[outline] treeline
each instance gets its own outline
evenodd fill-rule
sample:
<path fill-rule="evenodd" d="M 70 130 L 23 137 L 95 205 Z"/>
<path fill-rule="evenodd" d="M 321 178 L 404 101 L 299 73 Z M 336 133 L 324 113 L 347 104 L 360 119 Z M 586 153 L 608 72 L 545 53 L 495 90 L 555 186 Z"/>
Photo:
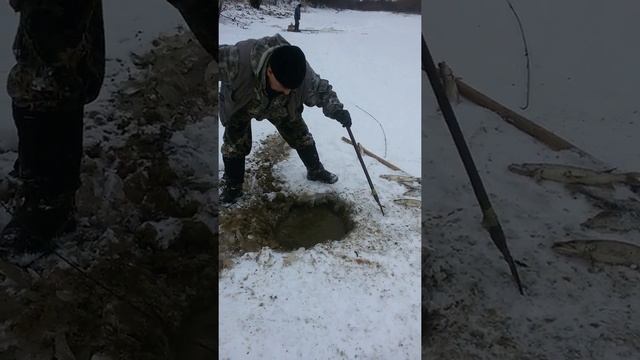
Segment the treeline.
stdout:
<path fill-rule="evenodd" d="M 309 0 L 308 3 L 313 6 L 324 6 L 332 8 L 368 11 L 389 11 L 398 12 L 421 13 L 421 0 L 394 0 L 396 1 L 381 0 Z"/>

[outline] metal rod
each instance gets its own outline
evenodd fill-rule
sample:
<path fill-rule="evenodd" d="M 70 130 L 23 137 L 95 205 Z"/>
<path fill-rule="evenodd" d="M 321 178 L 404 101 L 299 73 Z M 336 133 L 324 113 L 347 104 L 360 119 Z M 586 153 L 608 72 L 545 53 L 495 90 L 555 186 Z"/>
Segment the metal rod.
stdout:
<path fill-rule="evenodd" d="M 493 241 L 504 257 L 521 294 L 525 294 L 519 277 L 515 263 L 511 255 L 507 245 L 505 236 L 502 229 L 483 184 L 454 113 L 450 103 L 445 93 L 434 62 L 423 35 L 422 38 L 422 70 L 426 72 L 441 110 L 470 180 L 476 197 L 481 207 L 483 214 L 483 225 L 488 231 Z"/>
<path fill-rule="evenodd" d="M 526 100 L 525 105 L 519 107 L 523 110 L 527 109 L 529 105 L 530 89 L 530 61 L 529 52 L 525 35 L 522 23 L 518 14 L 510 1 L 506 0 L 517 21 L 520 31 L 521 36 L 524 46 L 524 55 L 526 59 L 526 69 L 527 75 L 526 80 L 527 84 L 526 93 Z"/>
<path fill-rule="evenodd" d="M 366 176 L 368 182 L 371 189 L 372 194 L 374 198 L 378 204 L 384 217 L 384 212 L 376 191 L 372 182 L 369 175 L 361 155 L 357 147 L 356 142 L 350 127 L 346 127 L 350 137 L 353 146 L 361 165 Z"/>
<path fill-rule="evenodd" d="M 361 107 L 356 104 L 355 105 L 356 107 L 367 114 L 368 115 L 375 121 L 377 122 L 380 127 L 383 134 L 385 147 L 384 148 L 384 157 L 388 156 L 387 155 L 387 140 L 386 133 L 383 126 L 382 125 L 376 118 L 367 111 Z"/>

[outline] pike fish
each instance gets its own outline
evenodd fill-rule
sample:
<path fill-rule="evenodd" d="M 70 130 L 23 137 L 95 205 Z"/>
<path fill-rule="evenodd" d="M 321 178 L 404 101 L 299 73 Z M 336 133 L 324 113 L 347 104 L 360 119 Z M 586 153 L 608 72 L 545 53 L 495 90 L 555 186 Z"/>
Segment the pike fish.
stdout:
<path fill-rule="evenodd" d="M 419 197 L 421 196 L 421 192 L 420 189 L 411 189 L 407 191 L 401 196 L 408 197 Z"/>
<path fill-rule="evenodd" d="M 420 208 L 421 206 L 421 201 L 416 199 L 404 198 L 400 199 L 398 199 L 392 200 L 396 203 L 404 206 L 411 207 Z"/>
<path fill-rule="evenodd" d="M 420 184 L 422 180 L 418 177 L 411 176 L 405 175 L 396 175 L 382 174 L 384 175 L 380 175 L 380 177 L 386 180 L 391 181 L 395 181 L 401 183 L 416 183 Z"/>
<path fill-rule="evenodd" d="M 546 180 L 554 181 L 569 184 L 577 184 L 597 186 L 611 186 L 616 183 L 623 183 L 629 185 L 640 185 L 640 173 L 636 172 L 626 173 L 614 173 L 610 171 L 599 171 L 591 169 L 557 164 L 544 164 L 527 163 L 523 164 L 512 164 L 508 167 L 511 172 L 521 175 L 532 177 L 537 181 Z"/>
<path fill-rule="evenodd" d="M 634 211 L 640 214 L 640 201 L 632 197 L 628 197 L 627 199 L 614 198 L 609 192 L 605 192 L 602 190 L 596 190 L 597 188 L 580 185 L 570 185 L 567 186 L 574 192 L 582 194 L 595 203 L 595 205 L 601 208 L 609 210 L 630 211 Z"/>
<path fill-rule="evenodd" d="M 580 257 L 592 261 L 616 265 L 637 266 L 640 264 L 640 246 L 626 242 L 611 240 L 572 240 L 564 242 L 557 242 L 553 244 L 552 249 L 557 252 L 564 255 Z"/>
<path fill-rule="evenodd" d="M 450 67 L 444 62 L 440 62 L 438 65 L 440 75 L 443 85 L 446 94 L 451 104 L 460 104 L 460 96 L 455 77 Z"/>
<path fill-rule="evenodd" d="M 595 216 L 589 219 L 582 224 L 584 226 L 591 229 L 603 229 L 609 231 L 629 232 L 635 230 L 640 230 L 640 212 L 624 209 L 616 209 L 614 210 L 606 210 L 599 213 Z"/>

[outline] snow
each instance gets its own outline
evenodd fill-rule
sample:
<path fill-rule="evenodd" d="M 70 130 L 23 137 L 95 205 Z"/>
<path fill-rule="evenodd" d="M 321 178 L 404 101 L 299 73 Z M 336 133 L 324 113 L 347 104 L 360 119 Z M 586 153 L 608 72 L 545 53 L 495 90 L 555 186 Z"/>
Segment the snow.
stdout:
<path fill-rule="evenodd" d="M 6 92 L 6 80 L 10 69 L 15 62 L 12 51 L 13 38 L 15 34 L 18 19 L 17 15 L 12 12 L 10 7 L 5 4 L 0 11 L 0 42 L 1 46 L 0 51 L 0 150 L 17 149 L 17 135 L 13 123 L 11 115 L 11 101 Z"/>
<path fill-rule="evenodd" d="M 194 172 L 195 178 L 205 179 L 209 181 L 214 181 L 216 175 L 211 172 L 211 159 L 213 155 L 217 150 L 217 144 L 211 139 L 216 130 L 216 122 L 208 117 L 202 121 L 194 124 L 188 124 L 183 131 L 174 133 L 171 139 L 171 145 L 176 147 L 169 150 L 172 154 L 169 159 L 172 168 L 177 170 L 181 173 Z"/>
<path fill-rule="evenodd" d="M 324 116 L 320 108 L 305 108 L 303 115 L 316 141 L 320 157 L 326 168 L 339 176 L 340 180 L 334 185 L 311 183 L 305 179 L 306 170 L 295 152 L 274 168 L 276 175 L 284 179 L 288 192 L 298 194 L 335 194 L 355 207 L 356 228 L 342 241 L 326 243 L 288 253 L 282 253 L 266 248 L 257 253 L 247 253 L 221 274 L 219 283 L 220 319 L 220 355 L 222 359 L 351 359 L 355 358 L 418 359 L 420 355 L 420 211 L 393 203 L 406 189 L 398 184 L 381 179 L 379 175 L 396 173 L 370 157 L 364 156 L 365 163 L 385 210 L 384 217 L 373 199 L 365 177 L 352 147 L 340 139 L 348 133 L 336 122 Z M 244 39 L 280 34 L 293 44 L 301 47 L 314 70 L 333 85 L 340 99 L 352 116 L 354 137 L 366 148 L 392 162 L 411 175 L 420 176 L 420 97 L 419 16 L 374 12 L 340 11 L 308 8 L 302 13 L 301 28 L 324 30 L 316 33 L 294 33 L 282 31 L 293 19 L 291 8 L 291 17 L 281 18 L 265 15 L 261 21 L 256 14 L 253 22 L 242 27 L 231 21 L 237 15 L 233 9 L 224 12 L 220 27 L 220 44 L 231 44 Z M 270 123 L 253 121 L 254 151 L 259 140 L 276 131 Z M 385 138 L 380 126 L 366 112 L 374 116 L 386 132 L 387 152 L 385 157 Z"/>
<path fill-rule="evenodd" d="M 480 223 L 482 215 L 441 114 L 436 112 L 436 102 L 427 78 L 423 74 L 423 142 L 425 249 L 431 258 L 423 270 L 427 273 L 426 309 L 433 313 L 426 321 L 428 344 L 423 350 L 426 357 L 494 359 L 636 359 L 639 351 L 638 272 L 621 266 L 591 265 L 586 261 L 564 257 L 551 251 L 552 242 L 581 238 L 622 240 L 640 245 L 637 232 L 602 233 L 579 226 L 599 210 L 581 195 L 574 195 L 557 183 L 534 181 L 507 171 L 510 163 L 547 162 L 637 172 L 640 153 L 635 139 L 640 131 L 635 75 L 640 53 L 632 45 L 640 28 L 636 20 L 640 7 L 625 0 L 605 3 L 512 1 L 522 21 L 526 35 L 531 63 L 531 96 L 529 109 L 521 110 L 525 100 L 526 79 L 524 49 L 516 21 L 506 2 L 438 1 L 423 2 L 423 31 L 435 61 L 446 61 L 459 78 L 490 97 L 561 136 L 602 161 L 596 162 L 566 152 L 556 153 L 504 122 L 498 115 L 465 101 L 454 109 L 480 173 L 504 229 L 513 257 L 527 265 L 518 267 L 527 295 L 520 297 L 506 265 Z M 619 189 L 610 195 L 622 198 L 633 196 L 629 190 Z"/>

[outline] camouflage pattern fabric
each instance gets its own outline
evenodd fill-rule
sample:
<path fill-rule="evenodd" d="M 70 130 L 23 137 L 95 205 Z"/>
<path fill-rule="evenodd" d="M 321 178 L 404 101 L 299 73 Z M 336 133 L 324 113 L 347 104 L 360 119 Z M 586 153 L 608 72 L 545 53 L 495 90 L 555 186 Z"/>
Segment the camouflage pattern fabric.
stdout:
<path fill-rule="evenodd" d="M 241 42 L 233 46 L 227 45 L 221 46 L 219 52 L 219 75 L 222 83 L 219 104 L 224 107 L 228 102 L 224 99 L 230 96 L 231 102 L 246 103 L 237 111 L 222 111 L 220 119 L 225 128 L 224 141 L 222 148 L 223 156 L 236 157 L 249 155 L 251 145 L 250 119 L 254 118 L 260 121 L 266 119 L 273 123 L 289 145 L 296 149 L 302 146 L 314 144 L 314 140 L 302 118 L 303 105 L 321 107 L 325 115 L 332 118 L 335 111 L 344 108 L 329 82 L 316 74 L 308 64 L 305 79 L 300 87 L 291 91 L 289 95 L 282 94 L 270 99 L 265 90 L 267 85 L 266 70 L 270 55 L 277 46 L 289 44 L 279 35 Z M 242 69 L 250 69 L 250 76 L 241 73 Z M 251 46 L 250 51 L 243 51 L 242 46 Z M 251 54 L 243 58 L 242 53 Z"/>
<path fill-rule="evenodd" d="M 10 0 L 10 4 L 20 15 L 20 21 L 13 48 L 17 63 L 10 72 L 7 83 L 7 91 L 17 106 L 34 109 L 44 110 L 75 103 L 87 104 L 98 96 L 104 78 L 105 66 L 105 51 L 102 0 Z M 168 0 L 181 14 L 200 43 L 216 59 L 218 49 L 218 31 L 215 21 L 218 15 L 218 3 L 211 0 Z"/>
<path fill-rule="evenodd" d="M 231 121 L 228 122 L 223 135 L 222 153 L 225 158 L 237 158 L 247 156 L 250 152 L 252 146 L 251 121 L 252 117 L 246 110 L 242 110 L 233 115 Z M 316 144 L 305 122 L 300 117 L 299 121 L 291 121 L 286 117 L 280 118 L 270 118 L 269 120 L 276 128 L 288 145 L 295 149 L 299 149 L 303 147 Z"/>
<path fill-rule="evenodd" d="M 13 48 L 17 64 L 12 68 L 7 80 L 7 89 L 15 104 L 20 107 L 43 110 L 56 108 L 70 104 L 84 104 L 93 101 L 98 95 L 104 78 L 105 52 L 102 6 L 101 0 L 19 0 L 12 3 L 15 10 L 20 12 L 20 21 Z"/>

